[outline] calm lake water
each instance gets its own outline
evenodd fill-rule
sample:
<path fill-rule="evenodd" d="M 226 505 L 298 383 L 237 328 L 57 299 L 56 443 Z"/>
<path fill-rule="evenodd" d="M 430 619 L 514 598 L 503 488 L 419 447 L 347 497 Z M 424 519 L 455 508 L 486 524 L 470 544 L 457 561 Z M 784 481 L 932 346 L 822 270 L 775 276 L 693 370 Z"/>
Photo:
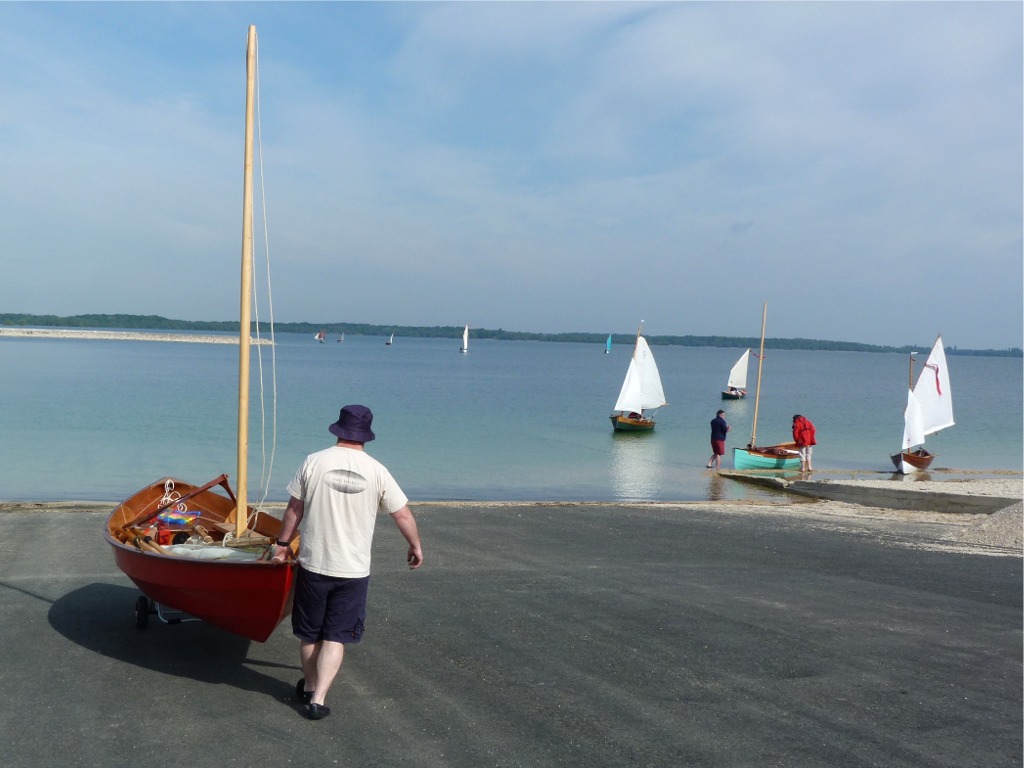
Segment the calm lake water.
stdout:
<path fill-rule="evenodd" d="M 631 348 L 621 345 L 606 356 L 603 345 L 472 340 L 470 354 L 459 354 L 460 339 L 397 339 L 390 347 L 379 337 L 355 337 L 319 344 L 306 335 L 278 335 L 276 383 L 264 375 L 268 427 L 262 432 L 258 360 L 254 349 L 250 457 L 250 497 L 255 495 L 275 445 L 268 500 L 285 501 L 287 483 L 305 455 L 334 442 L 327 429 L 344 403 L 360 402 L 374 409 L 377 439 L 367 449 L 389 467 L 412 500 L 662 501 L 753 498 L 764 492 L 707 473 L 709 422 L 721 406 L 731 427 L 729 447 L 745 445 L 750 440 L 756 370 L 753 364 L 748 400 L 721 401 L 727 373 L 742 349 L 653 347 L 670 405 L 659 411 L 657 429 L 651 434 L 613 434 L 608 418 L 627 368 Z M 200 484 L 223 472 L 235 476 L 237 348 L 224 345 L 45 339 L 0 339 L 0 452 L 0 500 L 118 500 L 166 474 Z M 823 478 L 849 472 L 890 477 L 889 455 L 900 447 L 908 365 L 906 355 L 766 350 L 758 427 L 759 443 L 788 440 L 792 414 L 803 413 L 818 426 L 815 468 Z M 949 356 L 956 426 L 930 438 L 927 446 L 938 455 L 932 471 L 1022 470 L 1022 363 L 1020 359 Z M 270 350 L 263 349 L 264 367 L 269 369 Z M 722 466 L 731 468 L 731 449 Z M 270 442 L 276 415 L 276 442 Z"/>

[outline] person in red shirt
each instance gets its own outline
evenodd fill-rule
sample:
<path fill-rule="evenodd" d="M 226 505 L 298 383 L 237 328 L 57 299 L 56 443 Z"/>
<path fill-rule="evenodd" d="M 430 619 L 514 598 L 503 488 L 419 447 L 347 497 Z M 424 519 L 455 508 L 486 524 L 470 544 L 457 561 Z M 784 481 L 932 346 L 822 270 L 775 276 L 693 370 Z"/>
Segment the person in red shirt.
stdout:
<path fill-rule="evenodd" d="M 801 471 L 807 472 L 812 471 L 812 447 L 816 444 L 815 433 L 815 428 L 812 422 L 804 416 L 798 414 L 793 416 L 792 434 L 800 454 L 801 462 Z"/>

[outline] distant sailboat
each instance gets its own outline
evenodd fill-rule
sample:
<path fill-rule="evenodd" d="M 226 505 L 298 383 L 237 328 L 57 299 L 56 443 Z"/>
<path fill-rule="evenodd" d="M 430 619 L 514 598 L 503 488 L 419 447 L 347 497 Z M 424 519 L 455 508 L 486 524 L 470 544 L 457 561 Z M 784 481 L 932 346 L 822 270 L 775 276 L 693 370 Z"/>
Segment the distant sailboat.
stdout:
<path fill-rule="evenodd" d="M 469 329 L 468 323 L 464 328 L 462 339 L 462 345 L 460 349 L 460 353 L 468 353 Z"/>
<path fill-rule="evenodd" d="M 613 335 L 609 334 L 606 341 L 606 345 L 605 354 L 610 354 L 612 347 L 612 336 Z"/>
<path fill-rule="evenodd" d="M 746 396 L 747 377 L 750 351 L 749 347 L 734 365 L 730 371 L 727 383 L 727 389 L 722 392 L 722 399 L 740 399 Z"/>
<path fill-rule="evenodd" d="M 339 343 L 343 343 L 344 341 L 344 332 L 341 332 L 337 341 Z"/>
<path fill-rule="evenodd" d="M 392 332 L 386 344 L 388 346 L 389 346 L 393 344 L 394 334 Z"/>
<path fill-rule="evenodd" d="M 890 457 L 899 472 L 906 474 L 914 471 L 926 470 L 936 456 L 924 449 L 925 436 L 954 425 L 949 373 L 941 337 L 936 340 L 915 385 L 913 381 L 913 353 L 910 358 L 910 386 L 908 390 L 908 400 L 904 415 L 905 426 L 901 452 Z"/>
<path fill-rule="evenodd" d="M 656 421 L 644 411 L 651 413 L 666 403 L 659 372 L 652 353 L 645 339 L 641 336 L 642 324 L 638 330 L 633 354 L 619 395 L 610 418 L 615 431 L 648 431 L 653 430 Z"/>
<path fill-rule="evenodd" d="M 316 334 L 315 334 L 314 338 L 321 343 L 324 343 L 326 336 L 326 330 L 322 329 Z"/>
<path fill-rule="evenodd" d="M 763 309 L 760 349 L 758 357 L 758 375 L 756 388 L 751 441 L 746 448 L 734 448 L 734 468 L 739 469 L 800 469 L 800 458 L 794 442 L 759 447 L 756 442 L 762 371 L 767 308 L 766 302 Z"/>

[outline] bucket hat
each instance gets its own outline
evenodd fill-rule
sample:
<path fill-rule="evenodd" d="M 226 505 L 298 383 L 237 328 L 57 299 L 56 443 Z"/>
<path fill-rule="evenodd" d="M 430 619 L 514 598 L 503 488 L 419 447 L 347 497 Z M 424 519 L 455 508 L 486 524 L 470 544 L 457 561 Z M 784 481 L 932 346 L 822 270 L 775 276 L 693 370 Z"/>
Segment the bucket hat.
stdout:
<path fill-rule="evenodd" d="M 362 405 L 353 404 L 344 406 L 341 410 L 338 421 L 329 425 L 329 431 L 337 437 L 351 442 L 364 443 L 374 440 L 375 436 L 371 428 L 373 415 L 369 408 Z"/>

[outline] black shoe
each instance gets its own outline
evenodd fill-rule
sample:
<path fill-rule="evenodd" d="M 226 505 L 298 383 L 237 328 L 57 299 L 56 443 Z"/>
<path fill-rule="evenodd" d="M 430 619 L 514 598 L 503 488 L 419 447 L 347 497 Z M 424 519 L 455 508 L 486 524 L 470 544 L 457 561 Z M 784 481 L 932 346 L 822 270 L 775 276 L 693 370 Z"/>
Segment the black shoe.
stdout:
<path fill-rule="evenodd" d="M 326 706 L 313 703 L 310 703 L 307 708 L 306 717 L 311 720 L 318 720 L 327 717 L 331 712 L 330 708 Z"/>
<path fill-rule="evenodd" d="M 304 704 L 306 705 L 310 704 L 313 693 L 304 690 L 305 683 L 304 678 L 297 682 L 295 689 L 296 698 Z"/>

